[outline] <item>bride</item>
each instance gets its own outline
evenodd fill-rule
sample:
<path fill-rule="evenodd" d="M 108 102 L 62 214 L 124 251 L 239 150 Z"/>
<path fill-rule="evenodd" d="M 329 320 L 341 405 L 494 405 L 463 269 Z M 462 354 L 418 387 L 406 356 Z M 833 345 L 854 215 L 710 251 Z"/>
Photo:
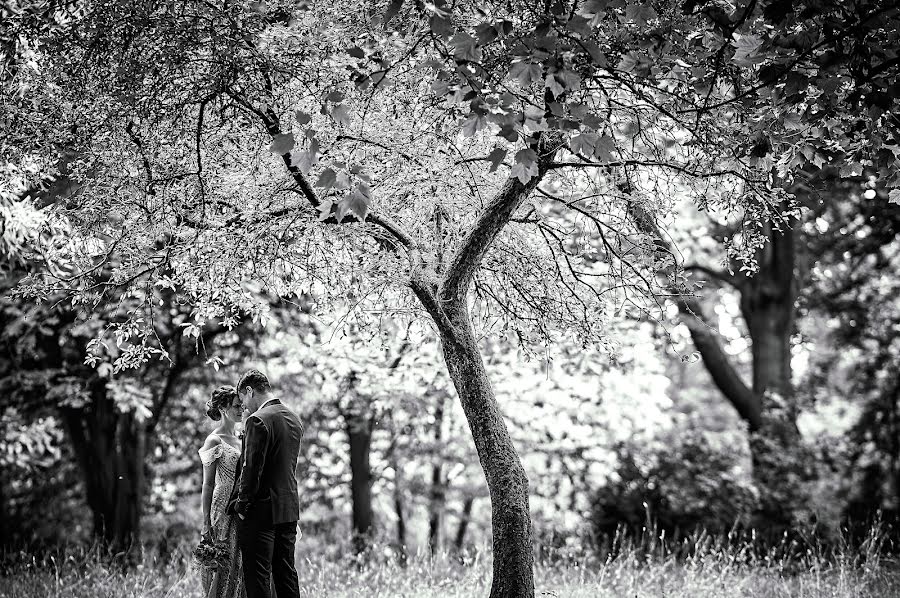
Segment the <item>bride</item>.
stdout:
<path fill-rule="evenodd" d="M 243 598 L 245 594 L 241 564 L 240 551 L 237 544 L 237 533 L 230 514 L 225 513 L 235 483 L 236 473 L 241 453 L 241 444 L 235 433 L 235 425 L 241 421 L 243 407 L 235 388 L 231 386 L 222 386 L 213 391 L 211 399 L 206 403 L 208 417 L 220 423 L 207 438 L 199 453 L 203 468 L 203 482 L 201 498 L 203 519 L 202 532 L 204 536 L 210 534 L 214 539 L 227 541 L 229 555 L 228 566 L 215 569 L 201 567 L 201 580 L 205 598 Z"/>

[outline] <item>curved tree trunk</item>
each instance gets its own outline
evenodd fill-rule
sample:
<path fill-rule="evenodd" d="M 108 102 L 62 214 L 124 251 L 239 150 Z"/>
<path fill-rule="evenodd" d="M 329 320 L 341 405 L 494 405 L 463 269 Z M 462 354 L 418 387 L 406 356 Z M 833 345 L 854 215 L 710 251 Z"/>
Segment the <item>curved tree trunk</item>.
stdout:
<path fill-rule="evenodd" d="M 488 377 L 467 308 L 467 295 L 477 270 L 495 239 L 525 199 L 537 186 L 550 167 L 562 141 L 557 136 L 537 134 L 529 141 L 538 156 L 538 173 L 525 183 L 514 177 L 509 178 L 484 208 L 453 255 L 446 272 L 442 272 L 444 261 L 440 254 L 429 265 L 414 244 L 409 244 L 411 268 L 410 286 L 435 323 L 438 330 L 444 360 L 462 406 L 488 486 L 491 503 L 493 562 L 490 598 L 534 598 L 532 523 L 530 518 L 528 478 L 511 439 Z"/>
<path fill-rule="evenodd" d="M 436 217 L 437 255 L 427 260 L 419 243 L 390 218 L 377 212 L 369 212 L 363 219 L 384 231 L 392 241 L 390 245 L 406 252 L 410 263 L 409 285 L 437 326 L 446 364 L 464 410 L 488 484 L 491 498 L 494 556 L 491 598 L 530 598 L 534 596 L 532 533 L 528 501 L 528 480 L 511 440 L 487 376 L 466 308 L 466 298 L 476 271 L 499 233 L 553 165 L 555 155 L 563 145 L 562 135 L 538 132 L 528 139 L 529 146 L 537 155 L 537 172 L 523 183 L 517 176 L 511 176 L 481 211 L 454 252 L 445 270 L 440 219 Z M 293 163 L 288 151 L 281 155 L 282 161 L 303 194 L 314 208 L 323 204 L 304 174 Z M 265 112 L 253 111 L 273 138 L 283 133 L 278 116 L 271 110 Z"/>
<path fill-rule="evenodd" d="M 715 385 L 747 423 L 750 430 L 750 445 L 754 479 L 761 492 L 761 502 L 757 520 L 758 526 L 779 534 L 790 525 L 794 510 L 804 502 L 802 479 L 807 477 L 796 420 L 797 414 L 792 398 L 791 338 L 794 332 L 799 283 L 795 227 L 798 223 L 785 213 L 783 231 L 769 225 L 767 244 L 757 252 L 758 271 L 750 277 L 711 272 L 716 279 L 728 281 L 739 294 L 741 314 L 747 326 L 752 346 L 752 384 L 745 383 L 724 351 L 718 334 L 705 318 L 700 300 L 679 288 L 672 289 L 679 295 L 677 303 L 695 345 Z M 670 255 L 678 255 L 647 213 L 636 207 L 631 211 L 636 224 Z M 673 270 L 677 270 L 678 264 L 672 263 Z"/>
<path fill-rule="evenodd" d="M 529 504 L 529 482 L 507 429 L 484 365 L 465 305 L 460 301 L 443 307 L 448 319 L 439 329 L 445 362 L 461 402 L 487 482 L 492 506 L 492 529 L 493 573 L 490 598 L 530 598 L 534 596 L 532 529 Z"/>

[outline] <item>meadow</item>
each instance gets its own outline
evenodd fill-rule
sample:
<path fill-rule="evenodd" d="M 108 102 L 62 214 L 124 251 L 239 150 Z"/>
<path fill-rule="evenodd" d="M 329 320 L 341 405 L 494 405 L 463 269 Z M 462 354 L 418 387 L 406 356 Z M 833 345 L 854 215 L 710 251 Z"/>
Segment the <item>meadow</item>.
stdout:
<path fill-rule="evenodd" d="M 707 537 L 696 543 L 688 556 L 679 555 L 664 546 L 633 543 L 619 548 L 614 555 L 601 561 L 592 556 L 546 559 L 536 564 L 536 597 L 607 598 L 900 598 L 900 560 L 881 553 L 881 543 L 868 541 L 860 550 L 833 550 L 828 553 L 812 549 L 778 558 L 775 551 L 756 555 L 749 545 L 742 546 Z M 392 558 L 378 556 L 377 550 L 368 560 L 311 555 L 297 558 L 302 596 L 324 598 L 386 597 L 447 598 L 487 596 L 490 579 L 490 562 L 478 551 L 461 559 L 449 553 L 412 555 L 403 566 Z M 95 552 L 71 551 L 63 556 L 39 559 L 20 558 L 19 564 L 7 569 L 0 579 L 0 598 L 200 598 L 202 594 L 198 578 L 182 554 L 164 561 L 148 556 L 128 571 L 99 558 Z"/>

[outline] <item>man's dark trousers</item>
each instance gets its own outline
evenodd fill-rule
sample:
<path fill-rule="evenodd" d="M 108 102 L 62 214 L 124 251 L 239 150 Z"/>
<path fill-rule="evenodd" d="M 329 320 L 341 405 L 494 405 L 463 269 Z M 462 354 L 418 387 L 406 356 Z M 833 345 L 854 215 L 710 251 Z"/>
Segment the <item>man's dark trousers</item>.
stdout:
<path fill-rule="evenodd" d="M 247 598 L 271 598 L 273 586 L 277 598 L 295 598 L 299 596 L 298 576 L 294 565 L 294 550 L 297 526 L 296 522 L 262 525 L 248 519 L 238 522 L 238 541 L 241 549 Z"/>

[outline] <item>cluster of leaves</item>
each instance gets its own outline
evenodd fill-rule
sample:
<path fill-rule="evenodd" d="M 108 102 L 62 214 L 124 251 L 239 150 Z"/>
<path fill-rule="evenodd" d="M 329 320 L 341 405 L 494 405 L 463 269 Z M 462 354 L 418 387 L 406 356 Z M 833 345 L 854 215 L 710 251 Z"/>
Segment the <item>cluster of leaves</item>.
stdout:
<path fill-rule="evenodd" d="M 897 112 L 900 105 L 900 88 L 897 84 L 900 11 L 894 2 L 866 1 L 852 4 L 836 1 L 772 1 L 748 4 L 740 35 L 737 39 L 733 62 L 746 70 L 737 95 L 763 117 L 756 119 L 754 139 L 758 154 L 778 156 L 774 161 L 781 178 L 790 180 L 799 167 L 837 166 L 842 177 L 859 176 L 865 170 L 877 172 L 880 185 L 892 188 L 900 186 L 896 165 L 900 154 Z M 709 16 L 727 28 L 734 19 L 720 14 Z M 900 190 L 892 189 L 891 201 L 900 201 Z M 771 135 L 773 129 L 783 131 L 780 136 Z"/>
<path fill-rule="evenodd" d="M 334 231 L 323 235 L 316 222 L 370 221 L 375 236 L 385 213 L 395 222 L 380 233 L 405 231 L 437 272 L 443 251 L 464 235 L 475 206 L 508 176 L 525 183 L 537 177 L 569 183 L 576 192 L 565 200 L 569 211 L 587 195 L 601 197 L 580 216 L 607 224 L 604 214 L 619 209 L 627 226 L 609 232 L 640 247 L 640 236 L 628 230 L 625 205 L 634 201 L 664 214 L 673 195 L 689 194 L 701 205 L 741 210 L 749 223 L 765 220 L 784 196 L 770 187 L 773 166 L 783 181 L 799 166 L 840 162 L 850 173 L 867 165 L 885 169 L 882 184 L 892 185 L 894 134 L 891 40 L 895 11 L 864 3 L 849 10 L 838 3 L 801 4 L 780 2 L 738 3 L 726 9 L 714 3 L 662 3 L 601 0 L 571 6 L 566 3 L 479 6 L 390 2 L 386 11 L 375 3 L 336 13 L 328 3 L 278 3 L 216 8 L 200 3 L 140 8 L 112 3 L 71 16 L 65 32 L 32 31 L 40 62 L 16 72 L 18 114 L 29 104 L 42 106 L 25 131 L 44 129 L 43 139 L 79 148 L 72 171 L 90 185 L 91 199 L 59 212 L 79 235 L 67 254 L 90 252 L 94 259 L 75 260 L 88 275 L 99 248 L 114 243 L 129 256 L 118 282 L 165 276 L 203 302 L 241 302 L 241 282 L 252 277 L 279 289 L 296 290 L 299 280 L 337 281 L 342 295 L 346 253 L 365 256 L 358 272 L 375 286 L 398 282 L 389 239 L 366 245 Z M 540 218 L 521 227 L 512 245 L 548 246 L 516 256 L 544 264 L 572 255 L 568 247 L 541 239 Z M 543 137 L 557 139 L 557 161 L 541 172 L 536 140 Z M 750 228 L 740 239 L 747 258 L 764 239 Z M 485 300 L 497 307 L 514 303 L 516 293 L 495 293 Z M 528 318 L 527 303 L 504 311 L 511 320 Z M 431 225 L 438 211 L 446 216 L 440 233 Z M 48 147 L 30 142 L 20 157 Z M 574 294 L 592 293 L 581 283 Z"/>
<path fill-rule="evenodd" d="M 13 162 L 8 162 L 0 167 L 0 272 L 7 276 L 12 269 L 22 265 L 28 252 L 45 221 L 44 215 L 31 202 L 17 201 L 27 188 L 27 181 L 34 175 Z M 33 170 L 37 165 L 31 165 Z"/>
<path fill-rule="evenodd" d="M 58 423 L 53 417 L 41 418 L 34 420 L 23 418 L 18 409 L 6 408 L 3 412 L 3 426 L 0 435 L 0 469 L 8 471 L 32 473 L 54 463 L 60 457 L 61 431 Z"/>

